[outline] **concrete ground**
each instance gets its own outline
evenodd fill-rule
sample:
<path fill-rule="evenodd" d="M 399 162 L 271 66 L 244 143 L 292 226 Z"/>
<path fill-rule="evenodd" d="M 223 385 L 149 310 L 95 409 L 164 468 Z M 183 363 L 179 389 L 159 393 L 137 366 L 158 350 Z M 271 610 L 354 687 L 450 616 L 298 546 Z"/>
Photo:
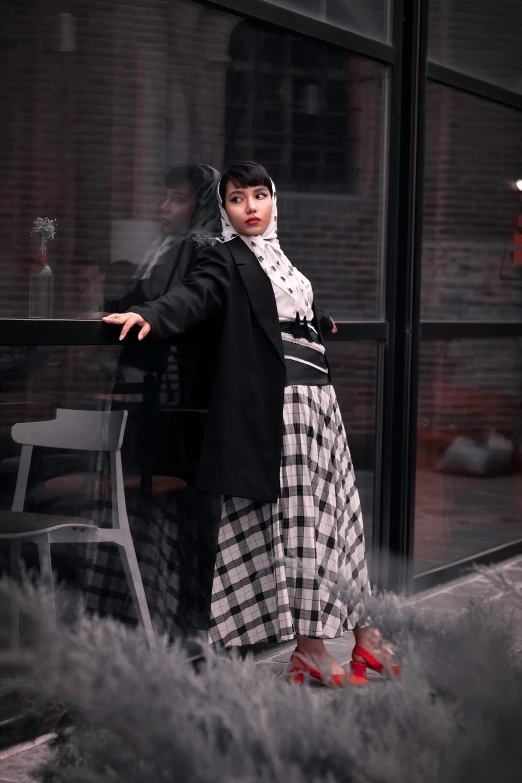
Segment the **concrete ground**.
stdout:
<path fill-rule="evenodd" d="M 49 753 L 47 744 L 53 735 L 46 735 L 43 737 L 39 738 L 33 742 L 23 744 L 4 751 L 0 752 L 0 783 L 34 783 L 34 778 L 29 773 L 43 763 Z"/>
<path fill-rule="evenodd" d="M 471 597 L 485 597 L 489 600 L 495 601 L 502 597 L 500 589 L 495 588 L 487 578 L 476 572 L 454 581 L 413 596 L 410 600 L 420 606 L 439 610 L 456 611 L 465 607 Z M 260 664 L 268 665 L 281 673 L 285 671 L 296 643 L 292 642 L 281 646 L 276 650 L 272 650 L 258 655 L 257 659 Z M 332 655 L 344 666 L 348 666 L 350 661 L 354 642 L 353 634 L 349 632 L 342 637 L 326 642 L 326 646 Z M 501 563 L 498 567 L 509 579 L 522 588 L 522 556 Z M 327 690 L 319 684 L 321 692 Z M 522 622 L 521 624 L 521 648 L 522 646 Z"/>
<path fill-rule="evenodd" d="M 501 591 L 492 586 L 488 579 L 481 575 L 474 573 L 450 583 L 414 596 L 411 600 L 423 607 L 451 611 L 457 611 L 465 606 L 471 597 L 485 597 L 493 602 L 501 598 Z M 0 752 L 0 783 L 30 783 L 34 780 L 30 773 L 43 762 L 48 752 L 48 743 L 53 735 L 48 735 L 33 742 L 10 748 Z M 283 677 L 294 645 L 289 643 L 256 656 L 259 666 L 270 667 Z M 343 665 L 349 665 L 353 643 L 353 634 L 347 633 L 344 637 L 327 642 L 327 647 L 335 658 Z M 522 588 L 522 557 L 518 557 L 500 564 L 499 569 L 517 585 Z M 318 685 L 312 684 L 318 695 L 327 696 L 330 691 Z M 522 623 L 521 625 L 521 649 L 522 647 Z"/>

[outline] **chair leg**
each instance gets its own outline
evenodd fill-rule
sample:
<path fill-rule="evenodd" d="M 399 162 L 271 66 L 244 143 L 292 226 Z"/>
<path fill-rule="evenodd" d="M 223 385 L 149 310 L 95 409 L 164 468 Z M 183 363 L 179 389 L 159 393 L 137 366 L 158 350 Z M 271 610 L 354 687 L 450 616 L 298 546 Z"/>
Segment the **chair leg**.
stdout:
<path fill-rule="evenodd" d="M 21 557 L 21 539 L 12 539 L 10 542 L 10 577 L 19 584 L 21 569 L 20 565 Z M 14 600 L 11 603 L 11 647 L 16 650 L 20 645 L 20 612 L 19 607 Z"/>
<path fill-rule="evenodd" d="M 40 569 L 40 576 L 42 584 L 49 590 L 51 604 L 53 611 L 53 619 L 56 624 L 56 612 L 53 577 L 51 557 L 51 547 L 48 535 L 40 535 L 35 540 L 38 550 Z"/>
<path fill-rule="evenodd" d="M 129 536 L 124 536 L 123 542 L 119 547 L 123 566 L 139 622 L 143 624 L 149 645 L 151 650 L 155 648 L 155 637 L 152 625 L 149 608 L 147 603 L 141 575 L 133 543 Z"/>

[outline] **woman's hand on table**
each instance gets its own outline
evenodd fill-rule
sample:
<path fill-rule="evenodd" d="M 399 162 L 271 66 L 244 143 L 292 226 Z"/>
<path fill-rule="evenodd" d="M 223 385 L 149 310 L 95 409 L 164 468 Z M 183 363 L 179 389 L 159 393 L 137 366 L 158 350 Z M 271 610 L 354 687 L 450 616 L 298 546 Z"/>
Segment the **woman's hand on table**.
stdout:
<path fill-rule="evenodd" d="M 123 340 L 131 328 L 135 326 L 141 327 L 138 336 L 138 340 L 144 339 L 149 333 L 151 329 L 150 324 L 143 317 L 136 313 L 130 312 L 125 313 L 114 313 L 103 317 L 102 319 L 105 323 L 117 325 L 122 325 L 122 328 L 119 339 Z"/>

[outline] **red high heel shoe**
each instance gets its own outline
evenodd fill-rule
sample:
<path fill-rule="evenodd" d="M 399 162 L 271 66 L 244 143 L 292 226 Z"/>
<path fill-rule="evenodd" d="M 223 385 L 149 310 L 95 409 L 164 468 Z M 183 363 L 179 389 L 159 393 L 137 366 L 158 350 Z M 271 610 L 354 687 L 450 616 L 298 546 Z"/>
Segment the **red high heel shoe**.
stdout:
<path fill-rule="evenodd" d="M 327 687 L 344 687 L 348 685 L 359 685 L 367 682 L 367 678 L 362 678 L 354 673 L 332 674 L 329 678 L 313 666 L 308 663 L 303 653 L 299 650 L 295 650 L 291 657 L 287 674 L 287 682 L 300 685 L 304 683 L 305 674 L 320 682 Z"/>
<path fill-rule="evenodd" d="M 350 667 L 353 674 L 367 682 L 367 670 L 368 668 L 378 673 L 386 676 L 400 678 L 401 673 L 400 666 L 396 664 L 392 664 L 388 667 L 382 662 L 378 660 L 366 650 L 358 645 L 355 645 L 352 652 L 352 656 L 356 654 L 364 659 L 364 663 L 352 659 L 350 663 Z"/>

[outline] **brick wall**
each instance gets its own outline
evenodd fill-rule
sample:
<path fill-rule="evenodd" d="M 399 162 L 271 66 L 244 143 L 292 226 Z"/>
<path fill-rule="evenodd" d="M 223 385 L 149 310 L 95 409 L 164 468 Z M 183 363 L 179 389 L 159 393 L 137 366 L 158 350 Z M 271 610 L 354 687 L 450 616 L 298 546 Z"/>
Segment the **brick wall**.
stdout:
<path fill-rule="evenodd" d="M 421 344 L 419 384 L 419 409 L 418 414 L 420 427 L 453 430 L 455 435 L 463 433 L 481 440 L 485 439 L 491 431 L 499 431 L 522 444 L 522 421 L 520 401 L 522 389 L 522 341 L 515 338 L 505 339 L 474 339 L 443 341 L 425 341 Z"/>
<path fill-rule="evenodd" d="M 522 7 L 518 0 L 433 0 L 429 3 L 430 15 L 430 59 L 519 92 L 522 88 L 522 66 L 519 31 L 522 20 Z"/>
<path fill-rule="evenodd" d="M 431 84 L 428 89 L 426 139 L 426 147 L 422 312 L 425 319 L 476 320 L 519 320 L 522 316 L 522 275 L 512 262 L 511 250 L 518 217 L 522 210 L 521 194 L 512 188 L 513 181 L 517 179 L 522 157 L 522 113 L 439 85 Z"/>
<path fill-rule="evenodd" d="M 111 259 L 115 221 L 126 221 L 138 242 L 142 225 L 153 217 L 155 200 L 165 167 L 186 162 L 201 162 L 223 167 L 226 87 L 230 37 L 242 20 L 238 16 L 187 0 L 0 0 L 2 16 L 0 102 L 3 117 L 0 142 L 0 260 L 3 284 L 0 290 L 2 316 L 28 315 L 30 225 L 38 214 L 58 219 L 59 235 L 50 250 L 50 263 L 56 278 L 55 317 L 72 317 L 95 307 L 101 296 L 105 266 Z M 521 176 L 522 113 L 432 84 L 428 93 L 422 305 L 424 318 L 493 320 L 498 318 L 521 319 L 522 282 L 511 262 L 509 247 L 521 204 L 508 182 Z M 383 212 L 385 204 L 385 67 L 353 55 L 347 71 L 354 117 L 351 139 L 358 171 L 357 186 L 351 195 L 301 193 L 288 188 L 280 192 L 281 237 L 288 254 L 314 282 L 317 300 L 338 319 L 376 319 L 382 273 Z M 517 32 L 521 5 L 515 0 L 502 0 L 501 7 L 485 1 L 432 3 L 432 48 L 442 62 L 457 58 L 480 62 L 494 78 L 514 85 L 520 71 Z M 475 345 L 471 342 L 452 348 L 459 361 L 447 363 L 436 350 L 423 357 L 423 383 L 437 378 L 474 387 L 486 383 L 493 373 L 502 379 L 503 390 L 516 395 L 520 379 L 516 353 L 499 345 L 507 362 L 500 375 L 494 368 L 494 353 L 486 349 L 477 361 Z M 336 359 L 334 371 L 344 399 L 349 430 L 370 433 L 373 429 L 373 405 L 363 403 L 369 392 L 368 379 L 375 379 L 375 353 L 344 346 L 348 362 Z M 76 26 L 73 51 L 60 51 L 59 14 L 71 14 Z M 365 30 L 379 12 L 366 3 L 352 6 Z M 433 412 L 433 398 L 423 404 Z"/>
<path fill-rule="evenodd" d="M 510 320 L 519 322 L 522 317 L 522 269 L 513 263 L 513 238 L 522 209 L 520 195 L 512 186 L 517 177 L 522 157 L 522 113 L 436 84 L 428 87 L 421 303 L 422 317 L 427 320 L 481 321 Z M 522 390 L 522 368 L 519 341 L 458 340 L 424 345 L 421 352 L 419 410 L 421 426 L 444 427 L 462 428 L 485 434 L 489 428 L 500 428 L 512 437 L 522 435 L 519 418 L 512 407 L 519 404 Z M 477 408 L 475 391 L 495 390 L 488 401 Z M 453 406 L 450 395 L 440 391 L 440 386 L 453 389 L 457 403 Z M 465 415 L 462 404 L 468 389 L 469 415 Z"/>

